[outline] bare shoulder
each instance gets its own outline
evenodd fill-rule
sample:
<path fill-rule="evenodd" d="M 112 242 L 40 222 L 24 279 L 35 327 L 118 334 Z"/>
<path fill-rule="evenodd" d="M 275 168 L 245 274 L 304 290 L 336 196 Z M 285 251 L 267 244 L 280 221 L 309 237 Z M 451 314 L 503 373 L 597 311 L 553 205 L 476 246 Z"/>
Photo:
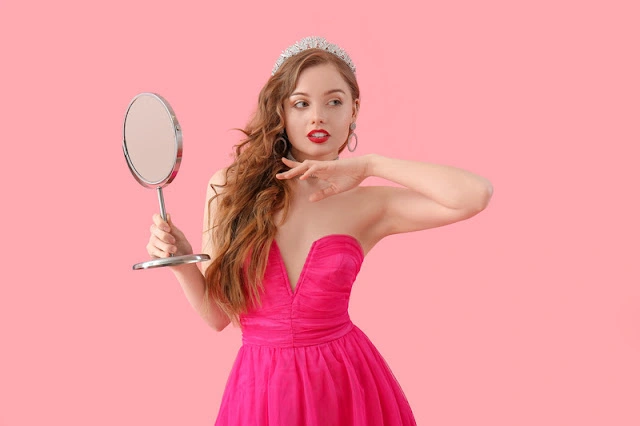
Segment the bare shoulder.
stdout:
<path fill-rule="evenodd" d="M 360 186 L 349 192 L 349 212 L 357 212 L 357 214 L 349 214 L 348 217 L 357 217 L 357 223 L 353 227 L 357 236 L 361 243 L 365 252 L 368 253 L 380 240 L 386 236 L 384 228 L 380 226 L 384 213 L 384 207 L 380 200 L 385 190 L 384 187 L 376 186 Z"/>
<path fill-rule="evenodd" d="M 212 176 L 209 181 L 208 185 L 211 190 L 215 193 L 219 193 L 223 186 L 226 184 L 227 172 L 228 167 L 225 167 L 216 171 Z"/>
<path fill-rule="evenodd" d="M 226 172 L 227 168 L 223 168 L 216 171 L 210 178 L 207 186 L 205 203 L 204 208 L 202 240 L 202 252 L 208 254 L 213 259 L 216 253 L 215 247 L 213 247 L 213 230 L 216 216 L 220 202 L 220 196 L 223 192 L 223 188 L 226 183 Z M 205 271 L 207 267 L 211 264 L 212 260 L 204 262 L 198 264 L 202 271 Z"/>

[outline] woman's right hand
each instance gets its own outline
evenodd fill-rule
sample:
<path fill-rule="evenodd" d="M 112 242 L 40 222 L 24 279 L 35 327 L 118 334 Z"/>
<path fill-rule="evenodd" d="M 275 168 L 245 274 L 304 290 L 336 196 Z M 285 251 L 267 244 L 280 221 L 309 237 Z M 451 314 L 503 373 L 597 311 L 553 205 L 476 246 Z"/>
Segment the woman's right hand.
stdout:
<path fill-rule="evenodd" d="M 150 229 L 151 235 L 147 247 L 148 254 L 153 257 L 158 258 L 166 258 L 173 254 L 177 256 L 189 254 L 193 254 L 192 247 L 181 230 L 174 225 L 169 214 L 167 217 L 168 221 L 164 221 L 160 214 L 153 214 L 153 223 Z"/>

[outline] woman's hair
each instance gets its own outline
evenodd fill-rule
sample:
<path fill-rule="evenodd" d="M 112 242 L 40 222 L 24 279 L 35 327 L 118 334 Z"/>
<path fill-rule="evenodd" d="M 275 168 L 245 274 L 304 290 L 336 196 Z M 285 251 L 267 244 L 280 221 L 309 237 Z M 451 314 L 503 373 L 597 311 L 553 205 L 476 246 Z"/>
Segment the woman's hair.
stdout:
<path fill-rule="evenodd" d="M 234 324 L 238 325 L 240 314 L 248 311 L 255 303 L 260 304 L 260 292 L 263 288 L 262 282 L 272 241 L 277 230 L 273 215 L 283 208 L 283 222 L 287 216 L 291 193 L 284 181 L 276 179 L 275 175 L 288 169 L 280 159 L 289 152 L 290 143 L 275 142 L 284 132 L 284 102 L 293 92 L 302 71 L 313 66 L 329 63 L 333 64 L 349 86 L 354 100 L 360 97 L 358 85 L 354 74 L 345 62 L 333 54 L 319 49 L 308 49 L 286 60 L 278 70 L 267 82 L 259 94 L 258 107 L 253 117 L 242 131 L 246 137 L 235 148 L 234 162 L 226 169 L 226 183 L 222 185 L 212 185 L 215 194 L 209 202 L 209 210 L 219 196 L 215 217 L 209 215 L 208 222 L 213 240 L 214 258 L 205 273 L 205 300 L 212 298 L 229 317 Z M 338 151 L 345 149 L 347 140 Z M 214 186 L 225 188 L 219 192 Z"/>

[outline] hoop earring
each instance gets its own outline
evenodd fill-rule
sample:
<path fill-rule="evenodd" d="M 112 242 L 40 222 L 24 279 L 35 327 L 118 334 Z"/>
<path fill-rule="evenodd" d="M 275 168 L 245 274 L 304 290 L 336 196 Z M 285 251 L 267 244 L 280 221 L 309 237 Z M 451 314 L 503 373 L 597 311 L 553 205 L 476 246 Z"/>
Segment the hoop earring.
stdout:
<path fill-rule="evenodd" d="M 278 137 L 274 142 L 273 149 L 273 153 L 274 157 L 284 157 L 288 149 L 289 144 L 287 136 L 285 132 L 283 130 L 278 136 Z M 276 149 L 276 148 L 280 142 L 284 144 L 284 147 L 281 154 L 279 150 Z"/>
<path fill-rule="evenodd" d="M 347 143 L 347 147 L 350 152 L 354 152 L 356 150 L 358 143 L 358 138 L 356 132 L 355 134 L 356 123 L 354 122 L 352 123 L 351 123 L 349 127 L 351 131 L 348 137 Z M 352 137 L 355 138 L 355 144 L 352 149 L 351 143 Z"/>

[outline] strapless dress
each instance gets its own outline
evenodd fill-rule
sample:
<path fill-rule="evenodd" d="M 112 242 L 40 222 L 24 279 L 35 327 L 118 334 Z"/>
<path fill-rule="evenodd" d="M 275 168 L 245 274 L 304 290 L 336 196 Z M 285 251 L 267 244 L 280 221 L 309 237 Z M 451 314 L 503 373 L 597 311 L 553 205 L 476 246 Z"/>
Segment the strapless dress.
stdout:
<path fill-rule="evenodd" d="M 280 251 L 274 238 L 270 251 L 261 296 L 262 305 L 240 316 L 242 343 L 228 378 L 216 422 L 217 426 L 264 426 L 399 426 L 416 424 L 412 411 L 403 391 L 384 359 L 366 335 L 349 319 L 348 306 L 352 287 L 364 259 L 364 253 L 357 239 L 346 234 L 331 234 L 316 240 L 311 247 L 294 291 L 292 290 Z"/>

